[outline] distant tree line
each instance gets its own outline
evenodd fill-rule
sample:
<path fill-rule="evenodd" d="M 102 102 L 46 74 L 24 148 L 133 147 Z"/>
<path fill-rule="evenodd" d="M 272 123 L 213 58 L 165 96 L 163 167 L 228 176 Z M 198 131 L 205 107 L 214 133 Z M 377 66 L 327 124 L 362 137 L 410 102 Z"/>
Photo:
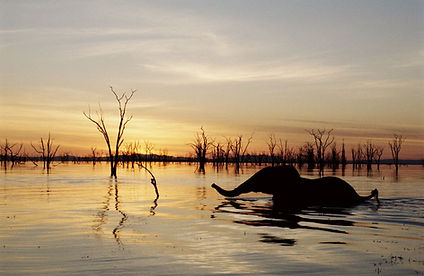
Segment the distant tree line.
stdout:
<path fill-rule="evenodd" d="M 345 167 L 348 162 L 352 164 L 353 169 L 359 169 L 366 165 L 367 170 L 371 170 L 374 163 L 379 171 L 385 146 L 381 145 L 377 145 L 370 140 L 363 144 L 359 144 L 351 149 L 351 161 L 348 161 L 345 144 L 343 139 L 341 146 L 338 146 L 332 133 L 333 129 L 328 130 L 324 129 L 316 129 L 306 130 L 312 139 L 296 149 L 288 145 L 288 141 L 276 137 L 275 134 L 270 134 L 266 143 L 268 151 L 260 153 L 248 153 L 248 148 L 252 141 L 252 136 L 246 139 L 241 135 L 234 138 L 228 137 L 224 137 L 225 141 L 221 142 L 214 138 L 207 136 L 202 126 L 191 144 L 196 160 L 199 164 L 200 169 L 203 169 L 206 162 L 211 162 L 215 164 L 225 164 L 232 163 L 236 164 L 236 169 L 242 163 L 268 164 L 275 165 L 296 164 L 300 167 L 306 166 L 311 169 L 317 168 L 322 173 L 325 167 L 336 169 L 341 166 Z M 393 139 L 387 142 L 391 151 L 393 163 L 398 173 L 400 150 L 405 139 L 402 135 L 394 134 Z"/>
<path fill-rule="evenodd" d="M 12 143 L 5 139 L 5 143 L 0 145 L 0 165 L 7 170 L 8 164 L 12 166 L 30 161 L 36 165 L 41 161 L 48 173 L 53 161 L 67 162 L 72 161 L 76 163 L 83 162 L 92 162 L 94 166 L 98 161 L 109 161 L 111 177 L 117 177 L 117 168 L 119 164 L 134 168 L 135 164 L 147 170 L 152 176 L 152 183 L 156 188 L 156 181 L 152 173 L 141 163 L 154 161 L 173 162 L 199 162 L 199 170 L 204 170 L 205 162 L 211 162 L 216 165 L 235 163 L 237 171 L 241 163 L 271 164 L 271 166 L 282 164 L 296 164 L 300 167 L 307 165 L 308 169 L 318 168 L 321 174 L 326 166 L 334 169 L 346 166 L 347 162 L 345 143 L 338 147 L 332 133 L 333 129 L 317 129 L 305 130 L 313 138 L 296 149 L 289 146 L 288 141 L 278 138 L 274 134 L 270 134 L 267 144 L 268 152 L 256 153 L 249 153 L 248 149 L 253 139 L 252 134 L 248 137 L 241 135 L 233 137 L 226 137 L 220 140 L 208 136 L 202 126 L 190 145 L 194 152 L 194 157 L 177 157 L 169 156 L 167 150 L 161 150 L 159 154 L 153 154 L 154 145 L 148 141 L 144 141 L 144 154 L 142 150 L 142 145 L 138 142 L 124 143 L 124 133 L 127 125 L 133 117 L 127 115 L 127 105 L 137 90 L 132 90 L 128 93 L 124 92 L 119 94 L 111 87 L 109 87 L 118 105 L 119 117 L 116 137 L 113 142 L 106 127 L 101 105 L 93 117 L 90 107 L 88 113 L 83 112 L 84 116 L 95 125 L 97 129 L 103 137 L 107 146 L 107 155 L 102 157 L 95 147 L 90 148 L 91 155 L 83 157 L 73 156 L 68 153 L 57 156 L 60 145 L 55 146 L 49 132 L 47 140 L 40 138 L 40 142 L 36 145 L 30 144 L 36 155 L 30 156 L 26 153 L 22 144 Z M 384 147 L 380 145 L 376 145 L 369 140 L 365 144 L 359 144 L 351 149 L 351 161 L 354 169 L 359 168 L 366 164 L 367 169 L 371 170 L 372 164 L 376 163 L 379 170 Z M 399 155 L 405 138 L 395 133 L 393 139 L 388 142 L 391 152 L 397 174 L 399 163 Z"/>
<path fill-rule="evenodd" d="M 276 165 L 293 164 L 310 169 L 317 169 L 321 171 L 325 168 L 337 169 L 351 163 L 353 169 L 360 169 L 364 167 L 370 171 L 374 164 L 378 171 L 383 162 L 382 156 L 386 148 L 390 149 L 392 159 L 383 161 L 394 165 L 397 173 L 400 163 L 399 156 L 405 139 L 402 135 L 394 134 L 392 139 L 387 142 L 388 147 L 376 144 L 370 140 L 362 144 L 360 143 L 350 149 L 350 161 L 344 141 L 339 145 L 332 134 L 333 130 L 315 129 L 305 131 L 311 136 L 311 140 L 296 148 L 290 146 L 288 141 L 278 138 L 274 134 L 270 134 L 266 142 L 267 150 L 259 153 L 249 152 L 249 147 L 253 141 L 253 137 L 240 135 L 233 137 L 224 137 L 220 140 L 208 136 L 202 126 L 190 145 L 193 151 L 192 156 L 178 157 L 169 155 L 167 149 L 160 149 L 155 154 L 153 143 L 146 140 L 143 144 L 138 141 L 123 144 L 113 161 L 117 159 L 117 165 L 133 168 L 143 162 L 197 162 L 201 170 L 208 161 L 217 166 L 233 164 L 238 168 L 241 164 L 246 163 L 261 165 L 265 164 Z M 38 166 L 40 162 L 45 170 L 49 171 L 53 162 L 72 162 L 77 163 L 90 162 L 94 165 L 98 162 L 110 162 L 110 157 L 94 147 L 90 147 L 90 154 L 83 156 L 77 156 L 67 153 L 58 154 L 59 145 L 54 145 L 53 139 L 49 133 L 47 140 L 41 137 L 38 143 L 30 144 L 34 154 L 28 154 L 25 150 L 23 143 L 13 143 L 6 139 L 0 146 L 0 165 L 5 168 L 29 162 Z"/>

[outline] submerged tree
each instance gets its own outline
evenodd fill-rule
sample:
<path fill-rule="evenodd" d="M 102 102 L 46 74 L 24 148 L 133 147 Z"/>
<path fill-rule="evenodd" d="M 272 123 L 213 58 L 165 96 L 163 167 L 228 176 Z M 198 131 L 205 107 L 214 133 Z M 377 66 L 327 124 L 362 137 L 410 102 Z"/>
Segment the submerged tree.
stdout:
<path fill-rule="evenodd" d="M 5 169 L 7 165 L 7 162 L 11 162 L 12 167 L 17 163 L 22 161 L 22 156 L 20 155 L 23 148 L 23 143 L 19 144 L 13 143 L 14 144 L 9 143 L 8 139 L 6 137 L 4 145 L 0 145 L 0 163 L 3 162 Z"/>
<path fill-rule="evenodd" d="M 330 163 L 333 169 L 334 170 L 339 167 L 340 161 L 341 161 L 340 154 L 340 153 L 337 148 L 337 144 L 335 143 L 333 143 L 331 147 L 331 154 L 329 159 L 329 163 Z"/>
<path fill-rule="evenodd" d="M 206 162 L 206 155 L 208 151 L 208 150 L 213 144 L 208 136 L 207 137 L 204 130 L 202 126 L 201 129 L 201 133 L 196 133 L 196 135 L 194 139 L 194 142 L 190 144 L 194 151 L 198 162 L 199 162 L 199 166 L 201 171 L 204 170 L 204 165 Z"/>
<path fill-rule="evenodd" d="M 324 129 L 323 130 L 319 129 L 311 129 L 311 130 L 307 132 L 313 137 L 315 145 L 317 162 L 319 166 L 320 173 L 322 173 L 324 168 L 325 154 L 325 153 L 327 149 L 334 141 L 334 136 L 331 136 L 331 131 L 332 133 L 333 129 L 328 130 Z"/>
<path fill-rule="evenodd" d="M 294 162 L 295 156 L 295 152 L 293 148 L 289 148 L 287 139 L 283 141 L 280 137 L 277 147 L 278 145 L 279 153 L 279 158 L 282 164 L 284 165 L 287 163 L 291 164 Z"/>
<path fill-rule="evenodd" d="M 147 140 L 144 140 L 144 144 L 145 156 L 146 161 L 152 161 L 153 157 L 153 153 L 154 147 L 153 143 Z"/>
<path fill-rule="evenodd" d="M 275 159 L 275 150 L 277 145 L 277 141 L 275 135 L 270 133 L 269 140 L 267 143 L 271 160 L 272 167 L 273 165 L 274 167 Z"/>
<path fill-rule="evenodd" d="M 375 153 L 376 158 L 375 159 L 377 163 L 377 170 L 381 170 L 380 169 L 381 158 L 383 154 L 384 148 L 383 146 L 376 146 Z"/>
<path fill-rule="evenodd" d="M 402 137 L 402 135 L 395 134 L 392 136 L 394 136 L 393 140 L 388 142 L 388 143 L 390 147 L 394 164 L 395 164 L 396 174 L 398 174 L 399 159 L 399 155 L 401 148 L 403 141 L 404 143 L 405 138 Z"/>
<path fill-rule="evenodd" d="M 93 119 L 90 109 L 88 113 L 84 112 L 83 113 L 87 119 L 88 119 L 96 125 L 97 129 L 103 136 L 107 145 L 108 149 L 109 158 L 111 174 L 111 177 L 117 177 L 117 167 L 119 160 L 119 150 L 124 140 L 123 135 L 127 124 L 132 118 L 132 116 L 126 116 L 127 105 L 130 100 L 133 96 L 136 90 L 131 90 L 128 96 L 126 92 L 123 92 L 120 96 L 110 87 L 111 91 L 114 95 L 118 104 L 119 112 L 119 124 L 115 144 L 113 145 L 112 143 L 104 121 L 103 112 L 99 104 L 99 111 L 96 111 L 97 119 Z"/>
<path fill-rule="evenodd" d="M 233 142 L 231 149 L 233 153 L 234 161 L 236 165 L 236 169 L 238 169 L 241 162 L 243 162 L 247 151 L 247 149 L 250 144 L 252 140 L 252 136 L 250 136 L 247 140 L 245 144 L 244 145 L 243 136 L 241 135 L 239 135 Z"/>
<path fill-rule="evenodd" d="M 49 171 L 51 166 L 51 162 L 53 161 L 60 146 L 61 145 L 57 145 L 54 149 L 53 143 L 53 139 L 51 139 L 50 133 L 49 133 L 47 141 L 45 141 L 41 136 L 40 141 L 40 143 L 37 148 L 36 146 L 35 146 L 31 143 L 32 148 L 38 153 L 41 154 L 41 158 L 43 162 L 43 168 L 47 170 L 48 173 Z"/>
<path fill-rule="evenodd" d="M 345 168 L 345 167 L 347 163 L 345 148 L 345 144 L 343 139 L 342 147 L 341 158 L 342 167 Z"/>
<path fill-rule="evenodd" d="M 365 152 L 365 156 L 367 164 L 367 170 L 370 171 L 372 167 L 372 163 L 375 158 L 376 152 L 376 147 L 371 141 L 367 141 L 366 145 L 365 143 L 364 146 Z"/>
<path fill-rule="evenodd" d="M 91 159 L 92 157 L 92 164 L 94 165 L 96 164 L 97 156 L 97 152 L 95 147 L 91 147 L 90 149 L 92 154 Z"/>
<path fill-rule="evenodd" d="M 212 146 L 212 157 L 214 164 L 218 164 L 222 162 L 223 162 L 223 160 L 225 152 L 223 146 L 224 145 L 219 142 L 214 142 Z"/>
<path fill-rule="evenodd" d="M 225 137 L 226 141 L 226 146 L 224 152 L 224 157 L 226 165 L 228 166 L 228 164 L 230 161 L 230 156 L 231 150 L 233 146 L 233 142 L 231 138 L 229 137 Z"/>

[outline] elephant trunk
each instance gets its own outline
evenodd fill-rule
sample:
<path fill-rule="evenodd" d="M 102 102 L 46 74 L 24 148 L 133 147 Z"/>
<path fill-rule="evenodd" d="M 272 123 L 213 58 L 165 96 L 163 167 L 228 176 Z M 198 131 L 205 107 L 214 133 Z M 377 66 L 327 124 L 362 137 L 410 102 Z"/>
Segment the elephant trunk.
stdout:
<path fill-rule="evenodd" d="M 234 197 L 239 195 L 244 192 L 238 187 L 233 190 L 226 190 L 220 187 L 214 183 L 211 186 L 220 194 L 227 197 Z"/>
<path fill-rule="evenodd" d="M 376 200 L 378 204 L 380 203 L 378 195 L 379 195 L 378 190 L 376 189 L 374 189 L 369 196 L 361 197 L 362 201 L 368 200 L 374 197 L 375 197 Z"/>

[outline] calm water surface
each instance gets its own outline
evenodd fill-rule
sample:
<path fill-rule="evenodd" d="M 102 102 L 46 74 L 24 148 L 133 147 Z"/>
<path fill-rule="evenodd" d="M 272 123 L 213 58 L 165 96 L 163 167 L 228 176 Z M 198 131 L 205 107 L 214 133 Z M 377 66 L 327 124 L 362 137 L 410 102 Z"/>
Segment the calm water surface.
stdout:
<path fill-rule="evenodd" d="M 386 167 L 367 176 L 366 170 L 354 171 L 350 168 L 333 173 L 352 184 L 361 195 L 368 195 L 372 189 L 379 188 L 381 205 L 372 200 L 354 208 L 309 209 L 289 214 L 273 209 L 271 197 L 263 194 L 250 194 L 231 200 L 218 195 L 209 185 L 214 182 L 231 189 L 246 179 L 261 167 L 245 167 L 236 175 L 233 168 L 217 170 L 211 166 L 206 168 L 206 174 L 196 173 L 196 167 L 182 164 L 152 164 L 152 170 L 156 176 L 161 196 L 157 202 L 149 177 L 143 170 L 120 168 L 117 182 L 109 178 L 107 164 L 88 165 L 58 164 L 49 176 L 29 165 L 0 171 L 0 275 L 127 275 L 205 275 L 220 274 L 243 275 L 293 275 L 353 274 L 364 275 L 424 275 L 424 168 L 420 166 L 401 167 L 399 177 L 394 177 L 392 168 Z M 301 171 L 303 177 L 316 177 L 316 172 Z"/>

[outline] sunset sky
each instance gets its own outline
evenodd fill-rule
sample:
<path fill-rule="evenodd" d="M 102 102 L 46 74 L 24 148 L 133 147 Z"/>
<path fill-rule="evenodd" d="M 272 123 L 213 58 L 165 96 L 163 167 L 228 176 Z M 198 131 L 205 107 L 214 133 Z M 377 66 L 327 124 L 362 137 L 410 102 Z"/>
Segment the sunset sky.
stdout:
<path fill-rule="evenodd" d="M 371 141 L 385 146 L 395 132 L 407 138 L 400 158 L 424 158 L 424 1 L 418 1 L 185 1 L 82 1 L 0 1 L 0 144 L 6 139 L 28 145 L 51 132 L 62 152 L 86 154 L 91 147 L 106 148 L 102 136 L 81 112 L 97 109 L 99 102 L 105 112 L 106 123 L 114 137 L 117 120 L 116 102 L 109 89 L 110 84 L 118 91 L 138 90 L 128 106 L 128 113 L 133 115 L 125 136 L 126 141 L 147 140 L 154 144 L 156 152 L 166 148 L 170 154 L 183 155 L 191 151 L 189 144 L 202 125 L 210 136 L 223 141 L 225 136 L 253 135 L 252 152 L 266 151 L 267 137 L 272 133 L 296 147 L 311 139 L 304 129 L 319 128 L 334 129 L 334 135 L 340 144 L 343 138 L 348 146 Z M 391 151 L 386 146 L 385 157 Z"/>

